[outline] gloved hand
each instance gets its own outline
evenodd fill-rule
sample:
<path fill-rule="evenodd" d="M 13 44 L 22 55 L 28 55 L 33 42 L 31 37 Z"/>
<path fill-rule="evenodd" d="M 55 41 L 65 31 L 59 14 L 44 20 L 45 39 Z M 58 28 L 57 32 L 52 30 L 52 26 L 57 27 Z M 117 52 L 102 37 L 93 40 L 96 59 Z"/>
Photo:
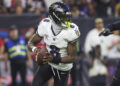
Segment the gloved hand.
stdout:
<path fill-rule="evenodd" d="M 111 30 L 110 32 L 110 29 L 106 29 L 100 33 L 99 36 L 107 36 L 111 34 L 113 34 Z"/>

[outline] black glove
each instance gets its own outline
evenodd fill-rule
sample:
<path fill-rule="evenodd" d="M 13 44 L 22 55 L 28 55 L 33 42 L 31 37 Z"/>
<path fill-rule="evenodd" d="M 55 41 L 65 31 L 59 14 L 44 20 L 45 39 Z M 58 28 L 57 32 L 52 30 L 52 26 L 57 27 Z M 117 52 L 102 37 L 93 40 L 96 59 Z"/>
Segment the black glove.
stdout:
<path fill-rule="evenodd" d="M 111 34 L 113 34 L 111 30 L 110 32 L 110 29 L 106 29 L 100 33 L 99 36 L 107 36 Z"/>

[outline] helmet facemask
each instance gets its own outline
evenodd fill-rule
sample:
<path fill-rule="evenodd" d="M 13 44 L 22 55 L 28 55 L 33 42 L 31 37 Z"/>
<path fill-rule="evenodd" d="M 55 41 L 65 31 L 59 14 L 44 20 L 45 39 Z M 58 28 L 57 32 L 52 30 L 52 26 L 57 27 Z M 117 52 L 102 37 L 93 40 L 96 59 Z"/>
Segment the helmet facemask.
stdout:
<path fill-rule="evenodd" d="M 71 24 L 70 21 L 71 23 L 71 14 L 64 14 L 62 15 L 64 16 L 60 15 L 60 19 L 61 23 L 60 26 L 62 26 L 64 28 L 69 28 Z"/>

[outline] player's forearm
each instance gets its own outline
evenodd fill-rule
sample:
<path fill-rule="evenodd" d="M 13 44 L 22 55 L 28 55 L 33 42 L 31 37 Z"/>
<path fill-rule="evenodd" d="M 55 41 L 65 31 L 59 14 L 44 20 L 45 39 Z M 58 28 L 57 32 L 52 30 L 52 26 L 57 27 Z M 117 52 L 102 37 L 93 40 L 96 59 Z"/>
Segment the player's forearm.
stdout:
<path fill-rule="evenodd" d="M 28 44 L 28 48 L 31 52 L 32 51 L 35 49 L 37 43 L 38 43 L 42 40 L 42 36 L 41 38 L 38 34 L 34 34 L 32 38 L 29 40 Z"/>
<path fill-rule="evenodd" d="M 31 52 L 32 50 L 35 46 L 35 44 L 30 41 L 28 43 L 28 48 Z"/>
<path fill-rule="evenodd" d="M 120 21 L 116 21 L 118 22 L 115 22 L 109 25 L 108 28 L 108 29 L 112 30 L 110 31 L 120 30 Z"/>
<path fill-rule="evenodd" d="M 110 24 L 105 28 L 108 28 L 104 30 L 98 35 L 101 36 L 104 35 L 102 36 L 107 36 L 114 33 L 113 32 L 113 31 L 118 30 L 120 30 L 120 21 L 116 21 L 118 22 L 113 22 L 115 23 Z"/>
<path fill-rule="evenodd" d="M 67 57 L 62 57 L 61 59 L 61 63 L 70 63 L 74 62 L 76 56 L 72 57 L 74 56 L 65 56 Z"/>
<path fill-rule="evenodd" d="M 28 60 L 32 60 L 32 58 L 29 50 L 27 50 L 27 56 Z"/>

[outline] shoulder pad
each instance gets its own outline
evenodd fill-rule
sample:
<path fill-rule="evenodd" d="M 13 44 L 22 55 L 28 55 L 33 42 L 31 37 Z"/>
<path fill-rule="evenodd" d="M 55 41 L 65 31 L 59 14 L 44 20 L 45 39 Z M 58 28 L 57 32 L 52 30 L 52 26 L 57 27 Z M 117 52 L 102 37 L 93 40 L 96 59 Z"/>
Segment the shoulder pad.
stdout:
<path fill-rule="evenodd" d="M 66 36 L 66 40 L 69 42 L 72 42 L 76 40 L 80 37 L 80 33 L 79 29 L 77 25 L 73 23 L 72 25 L 71 23 L 72 27 L 73 28 L 68 29 L 68 32 Z"/>
<path fill-rule="evenodd" d="M 75 28 L 77 29 L 74 29 L 76 35 L 79 36 L 80 36 L 80 32 L 79 29 Z"/>
<path fill-rule="evenodd" d="M 71 28 L 75 28 L 75 25 L 71 24 L 70 26 Z"/>
<path fill-rule="evenodd" d="M 46 22 L 50 22 L 50 20 L 49 19 L 45 19 L 42 21 Z"/>

